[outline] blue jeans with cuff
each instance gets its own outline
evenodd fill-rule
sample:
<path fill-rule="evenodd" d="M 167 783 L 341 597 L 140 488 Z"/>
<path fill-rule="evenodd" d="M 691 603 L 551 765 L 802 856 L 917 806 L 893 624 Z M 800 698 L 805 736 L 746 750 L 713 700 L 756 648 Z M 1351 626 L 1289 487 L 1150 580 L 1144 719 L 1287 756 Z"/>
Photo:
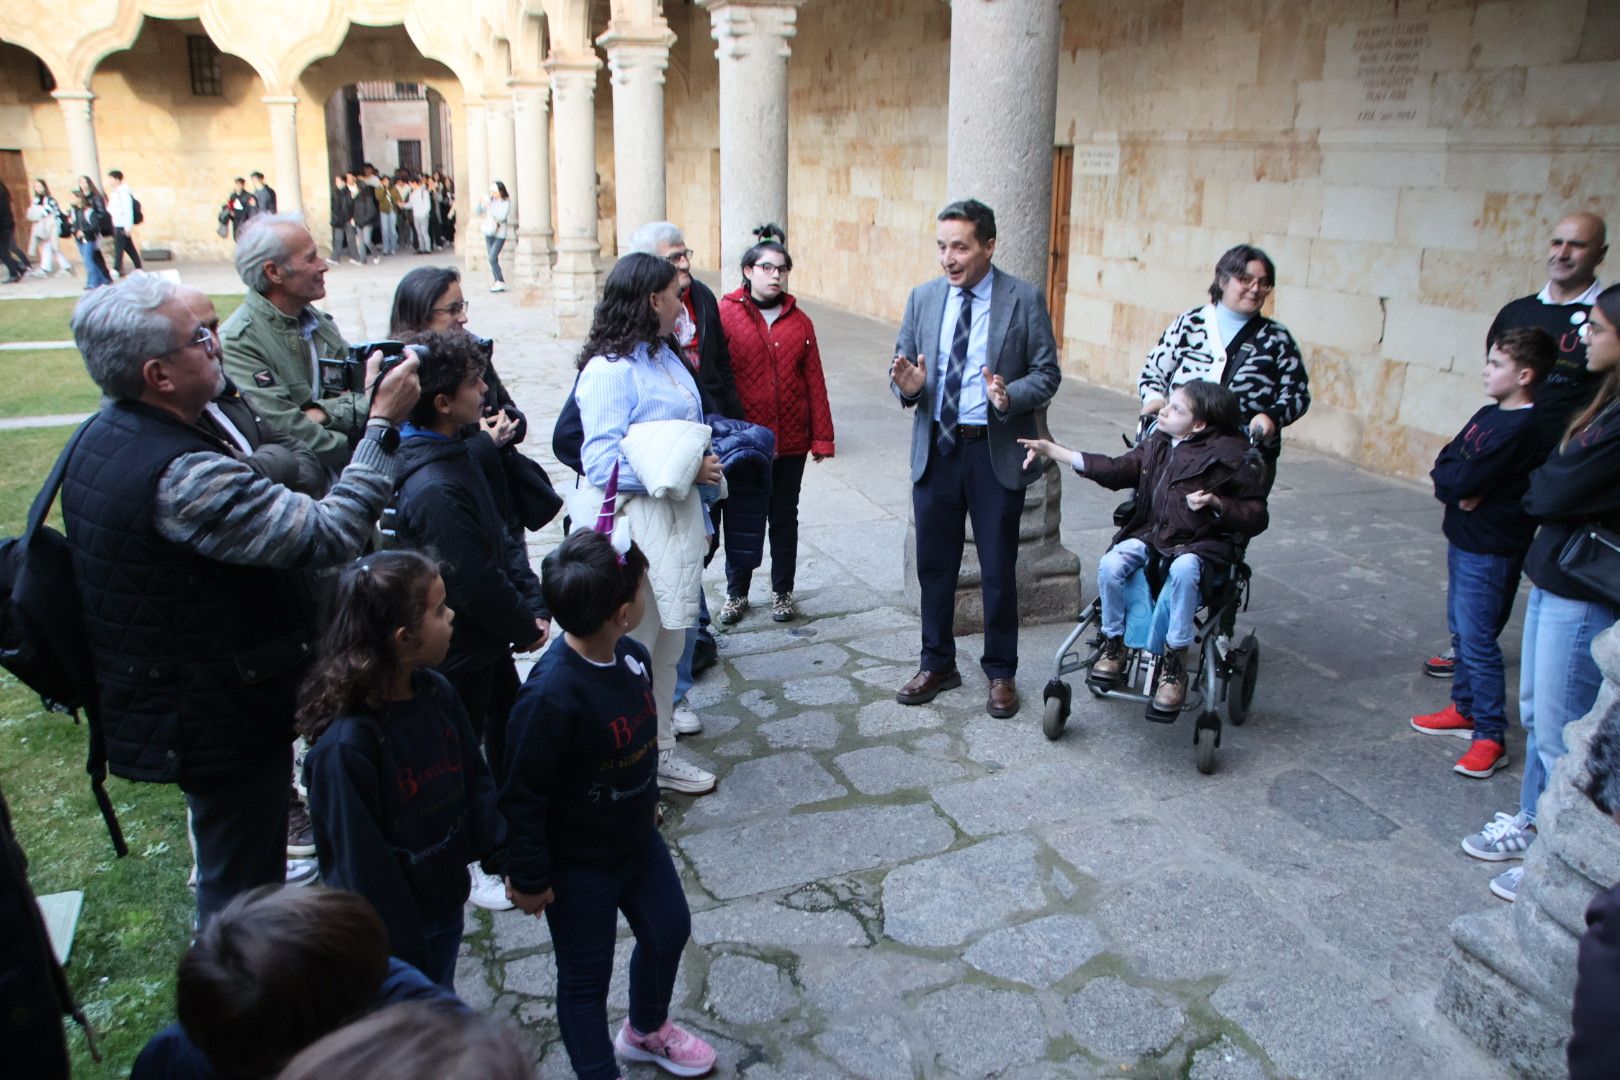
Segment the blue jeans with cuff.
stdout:
<path fill-rule="evenodd" d="M 1499 635 L 1511 609 L 1522 569 L 1523 557 L 1470 552 L 1448 543 L 1447 615 L 1455 661 L 1451 700 L 1458 712 L 1474 721 L 1474 738 L 1504 742 L 1506 728 L 1505 673 Z"/>

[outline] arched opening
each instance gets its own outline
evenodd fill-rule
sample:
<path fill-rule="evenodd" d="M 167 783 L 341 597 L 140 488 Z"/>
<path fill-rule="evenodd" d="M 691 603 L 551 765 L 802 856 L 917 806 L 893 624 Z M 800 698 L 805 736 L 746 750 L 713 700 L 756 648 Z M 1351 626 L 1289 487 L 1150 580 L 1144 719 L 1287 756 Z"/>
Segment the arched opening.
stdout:
<path fill-rule="evenodd" d="M 54 149 L 61 141 L 55 138 L 61 131 L 60 111 L 51 95 L 57 84 L 48 66 L 27 48 L 0 41 L 0 117 L 0 183 L 9 195 L 16 217 L 20 219 L 29 199 L 31 177 L 44 176 L 55 186 L 56 179 L 48 146 Z M 60 178 L 68 181 L 69 173 Z"/>
<path fill-rule="evenodd" d="M 381 173 L 415 175 L 438 173 L 453 175 L 455 153 L 450 109 L 442 94 L 422 82 L 364 81 L 345 85 L 332 93 L 325 103 L 328 158 L 337 168 L 356 169 L 369 162 Z"/>

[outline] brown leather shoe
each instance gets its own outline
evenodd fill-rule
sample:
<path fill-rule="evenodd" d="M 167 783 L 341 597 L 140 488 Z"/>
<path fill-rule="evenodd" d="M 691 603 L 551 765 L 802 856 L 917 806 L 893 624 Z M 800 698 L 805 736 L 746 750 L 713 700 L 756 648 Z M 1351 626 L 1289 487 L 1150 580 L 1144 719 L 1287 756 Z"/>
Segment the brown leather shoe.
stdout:
<path fill-rule="evenodd" d="M 935 672 L 922 669 L 896 693 L 896 700 L 902 705 L 915 705 L 929 702 L 942 691 L 961 687 L 961 676 L 954 666 L 948 670 Z"/>
<path fill-rule="evenodd" d="M 1020 707 L 1020 702 L 1013 678 L 997 678 L 990 681 L 987 709 L 990 716 L 997 718 L 1008 718 L 1017 713 Z"/>

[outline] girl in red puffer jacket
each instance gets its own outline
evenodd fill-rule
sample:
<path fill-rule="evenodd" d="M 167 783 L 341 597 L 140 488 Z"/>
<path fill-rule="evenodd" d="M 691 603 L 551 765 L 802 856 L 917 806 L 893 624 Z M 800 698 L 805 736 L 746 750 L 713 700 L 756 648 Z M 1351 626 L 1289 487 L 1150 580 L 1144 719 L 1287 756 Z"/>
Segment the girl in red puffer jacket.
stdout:
<path fill-rule="evenodd" d="M 748 421 L 770 428 L 777 440 L 768 517 L 774 621 L 788 622 L 797 616 L 793 595 L 798 529 L 798 504 L 807 455 L 818 462 L 834 455 L 834 431 L 814 326 L 784 287 L 793 263 L 784 245 L 782 229 L 772 224 L 754 230 L 759 241 L 742 256 L 743 285 L 720 300 L 720 314 L 737 388 Z M 727 562 L 727 600 L 718 618 L 726 625 L 737 623 L 748 609 L 752 571 Z"/>

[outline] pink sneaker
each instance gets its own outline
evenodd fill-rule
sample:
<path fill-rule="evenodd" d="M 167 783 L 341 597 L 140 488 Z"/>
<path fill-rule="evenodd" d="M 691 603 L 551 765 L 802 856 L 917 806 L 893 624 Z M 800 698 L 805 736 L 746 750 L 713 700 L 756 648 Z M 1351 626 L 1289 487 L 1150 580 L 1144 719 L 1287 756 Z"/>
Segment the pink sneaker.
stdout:
<path fill-rule="evenodd" d="M 715 1050 L 703 1040 L 667 1020 L 657 1032 L 644 1035 L 635 1032 L 627 1020 L 615 1038 L 615 1048 L 622 1057 L 634 1061 L 650 1062 L 670 1073 L 684 1077 L 694 1077 L 706 1074 L 713 1068 L 716 1058 Z"/>

